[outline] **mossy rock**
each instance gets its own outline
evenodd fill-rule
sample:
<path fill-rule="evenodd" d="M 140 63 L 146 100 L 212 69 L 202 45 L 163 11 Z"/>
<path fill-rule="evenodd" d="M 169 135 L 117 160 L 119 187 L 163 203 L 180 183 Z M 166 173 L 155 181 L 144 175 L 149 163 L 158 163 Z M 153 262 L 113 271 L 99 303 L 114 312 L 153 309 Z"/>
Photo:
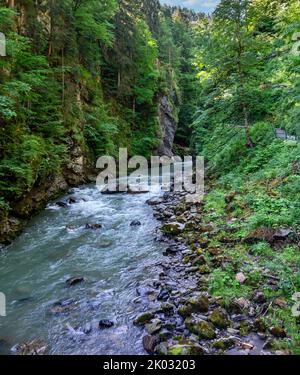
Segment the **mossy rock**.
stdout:
<path fill-rule="evenodd" d="M 224 329 L 230 326 L 230 321 L 227 313 L 224 309 L 218 308 L 216 309 L 215 309 L 209 317 L 209 321 L 215 325 L 216 327 Z"/>
<path fill-rule="evenodd" d="M 209 274 L 211 271 L 210 267 L 206 265 L 201 265 L 203 266 L 200 266 L 199 270 L 200 274 L 204 275 L 205 274 Z"/>
<path fill-rule="evenodd" d="M 200 339 L 206 339 L 208 340 L 213 339 L 216 337 L 216 333 L 214 327 L 211 323 L 198 318 L 192 317 L 190 317 L 185 320 L 185 325 L 188 330 L 192 333 L 198 335 Z"/>
<path fill-rule="evenodd" d="M 185 226 L 183 224 L 176 222 L 172 223 L 169 223 L 164 225 L 161 229 L 161 230 L 164 234 L 171 235 L 176 235 L 174 236 L 181 234 L 183 231 Z"/>
<path fill-rule="evenodd" d="M 204 256 L 202 255 L 198 256 L 192 261 L 193 266 L 201 266 L 206 264 L 206 260 Z"/>
<path fill-rule="evenodd" d="M 168 350 L 168 354 L 171 355 L 177 356 L 184 355 L 203 355 L 204 353 L 204 349 L 199 345 L 195 343 L 196 344 L 189 344 L 177 345 L 171 346 Z"/>
<path fill-rule="evenodd" d="M 250 333 L 251 329 L 252 328 L 250 323 L 246 321 L 242 321 L 239 330 L 241 336 L 246 336 Z"/>
<path fill-rule="evenodd" d="M 155 353 L 158 355 L 168 355 L 168 343 L 166 342 L 162 342 L 158 344 L 155 349 Z"/>
<path fill-rule="evenodd" d="M 208 297 L 204 295 L 200 295 L 200 296 L 193 297 L 188 300 L 186 304 L 180 307 L 179 306 L 178 312 L 180 316 L 186 317 L 190 316 L 193 313 L 205 313 L 208 311 L 209 307 L 209 301 Z"/>
<path fill-rule="evenodd" d="M 212 347 L 216 349 L 222 350 L 226 350 L 231 348 L 235 346 L 236 342 L 234 338 L 222 338 L 224 339 L 220 339 L 213 342 Z"/>
<path fill-rule="evenodd" d="M 163 303 L 161 306 L 161 310 L 166 313 L 171 312 L 174 310 L 175 306 L 173 304 L 166 302 L 167 303 Z"/>
<path fill-rule="evenodd" d="M 204 313 L 208 311 L 209 307 L 209 299 L 207 296 L 203 295 L 198 295 L 200 296 L 193 297 L 189 299 L 187 303 L 192 306 L 193 312 L 200 312 Z"/>
<path fill-rule="evenodd" d="M 137 325 L 141 325 L 145 324 L 150 321 L 150 320 L 154 318 L 154 314 L 150 312 L 146 312 L 140 315 L 134 320 L 134 324 Z"/>
<path fill-rule="evenodd" d="M 263 333 L 267 331 L 267 326 L 263 319 L 262 318 L 258 318 L 254 321 L 253 326 L 254 324 L 254 330 L 257 332 L 259 332 Z"/>

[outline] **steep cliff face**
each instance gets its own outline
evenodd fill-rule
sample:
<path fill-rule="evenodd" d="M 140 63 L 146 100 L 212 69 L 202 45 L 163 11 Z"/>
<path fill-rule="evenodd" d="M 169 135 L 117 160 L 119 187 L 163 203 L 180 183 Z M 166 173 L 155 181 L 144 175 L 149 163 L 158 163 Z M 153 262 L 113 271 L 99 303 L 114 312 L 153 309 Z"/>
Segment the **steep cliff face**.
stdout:
<path fill-rule="evenodd" d="M 32 216 L 36 214 L 44 208 L 48 202 L 65 192 L 71 187 L 90 182 L 94 179 L 95 171 L 89 161 L 86 157 L 84 152 L 78 147 L 71 152 L 69 163 L 58 173 L 50 175 L 45 179 L 41 181 L 38 181 L 32 189 L 13 204 L 11 210 L 10 215 L 7 217 L 0 218 L 0 244 L 7 245 L 19 234 Z"/>
<path fill-rule="evenodd" d="M 166 156 L 170 157 L 173 156 L 173 148 L 174 140 L 178 124 L 178 121 L 175 108 L 168 96 L 162 96 L 159 101 L 158 108 L 159 119 L 161 134 L 160 136 L 162 140 L 160 145 L 158 149 L 158 156 Z"/>
<path fill-rule="evenodd" d="M 147 25 L 133 16 L 125 21 L 134 29 L 141 32 L 129 34 L 123 33 L 123 13 L 120 9 L 117 17 L 103 15 L 103 20 L 93 19 L 94 12 L 83 2 L 78 2 L 82 10 L 70 9 L 68 2 L 28 1 L 10 1 L 6 4 L 17 12 L 7 11 L 2 0 L 0 6 L 6 18 L 7 35 L 11 35 L 12 48 L 0 69 L 0 98 L 4 97 L 4 117 L 0 115 L 0 173 L 4 182 L 0 186 L 0 243 L 7 244 L 20 232 L 28 219 L 45 207 L 47 203 L 68 189 L 93 180 L 95 162 L 98 157 L 107 154 L 117 157 L 119 147 L 127 147 L 131 154 L 149 156 L 153 154 L 172 156 L 173 144 L 178 122 L 177 109 L 176 73 L 169 67 L 169 55 L 158 63 L 158 44 Z M 96 43 L 90 35 L 90 28 L 86 27 L 85 18 L 94 24 L 100 24 L 104 31 L 97 36 L 103 43 Z M 123 58 L 125 53 L 129 66 L 125 68 Z M 129 43 L 131 47 L 130 51 L 123 50 Z M 114 29 L 117 37 L 111 38 Z M 10 89 L 11 82 L 16 91 Z M 159 132 L 157 125 L 159 117 Z"/>

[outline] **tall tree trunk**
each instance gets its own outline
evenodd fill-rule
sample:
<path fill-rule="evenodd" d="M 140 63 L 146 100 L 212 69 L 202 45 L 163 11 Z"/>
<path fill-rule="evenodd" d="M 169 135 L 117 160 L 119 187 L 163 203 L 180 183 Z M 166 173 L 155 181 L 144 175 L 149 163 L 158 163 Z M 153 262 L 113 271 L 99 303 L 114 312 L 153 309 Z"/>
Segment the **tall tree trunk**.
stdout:
<path fill-rule="evenodd" d="M 50 57 L 52 55 L 53 51 L 53 19 L 52 11 L 53 7 L 53 0 L 51 0 L 50 6 L 51 4 L 50 13 L 50 28 L 49 43 L 48 56 Z"/>
<path fill-rule="evenodd" d="M 7 3 L 9 8 L 14 8 L 15 6 L 15 0 L 6 0 L 6 4 Z"/>
<path fill-rule="evenodd" d="M 121 84 L 121 72 L 119 69 L 118 74 L 118 90 L 120 88 Z"/>
<path fill-rule="evenodd" d="M 64 106 L 65 96 L 65 78 L 64 61 L 64 49 L 62 49 L 62 59 L 61 63 L 62 71 L 62 106 Z"/>
<path fill-rule="evenodd" d="M 243 102 L 244 123 L 246 136 L 247 144 L 248 147 L 253 148 L 254 146 L 251 137 L 250 133 L 250 129 L 248 113 L 246 105 Z"/>

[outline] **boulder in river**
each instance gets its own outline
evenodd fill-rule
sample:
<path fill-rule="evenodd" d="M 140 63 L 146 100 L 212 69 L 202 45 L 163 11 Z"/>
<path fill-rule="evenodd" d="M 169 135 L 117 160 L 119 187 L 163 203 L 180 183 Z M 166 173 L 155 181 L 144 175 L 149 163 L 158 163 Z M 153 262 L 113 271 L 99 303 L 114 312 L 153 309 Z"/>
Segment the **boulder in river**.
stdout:
<path fill-rule="evenodd" d="M 130 226 L 132 227 L 141 226 L 142 225 L 140 221 L 139 220 L 135 220 L 131 222 Z"/>
<path fill-rule="evenodd" d="M 109 320 L 100 320 L 99 323 L 99 329 L 105 329 L 112 328 L 114 326 L 114 322 L 113 322 Z"/>
<path fill-rule="evenodd" d="M 69 199 L 68 197 L 67 203 L 70 204 L 76 204 L 77 202 L 76 198 L 74 197 L 70 197 Z"/>
<path fill-rule="evenodd" d="M 90 230 L 97 230 L 102 228 L 102 225 L 98 223 L 90 224 L 92 223 L 87 223 L 85 227 L 85 229 Z"/>
<path fill-rule="evenodd" d="M 71 278 L 66 281 L 67 285 L 71 287 L 72 286 L 74 286 L 81 283 L 85 281 L 86 280 L 82 277 L 73 277 Z"/>
<path fill-rule="evenodd" d="M 156 206 L 161 204 L 164 203 L 164 199 L 162 198 L 152 198 L 148 200 L 147 201 L 146 203 L 151 206 Z"/>
<path fill-rule="evenodd" d="M 59 201 L 59 202 L 54 203 L 56 204 L 56 206 L 61 207 L 67 207 L 67 203 Z"/>

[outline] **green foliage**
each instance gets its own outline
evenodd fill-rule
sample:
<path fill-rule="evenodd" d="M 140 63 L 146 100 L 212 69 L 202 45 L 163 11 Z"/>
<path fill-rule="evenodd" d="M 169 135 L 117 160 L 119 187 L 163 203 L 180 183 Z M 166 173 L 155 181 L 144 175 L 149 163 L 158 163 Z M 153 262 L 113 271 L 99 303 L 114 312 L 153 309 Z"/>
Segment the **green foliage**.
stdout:
<path fill-rule="evenodd" d="M 264 319 L 268 327 L 275 326 L 286 328 L 288 338 L 276 341 L 275 349 L 287 349 L 299 354 L 299 325 L 291 313 L 292 295 L 300 289 L 299 260 L 299 247 L 295 245 L 274 244 L 262 240 L 250 245 L 243 239 L 258 228 L 290 228 L 299 234 L 300 222 L 300 142 L 275 139 L 275 128 L 284 128 L 289 135 L 299 136 L 300 112 L 299 81 L 300 77 L 299 56 L 292 54 L 294 33 L 299 32 L 299 0 L 275 2 L 266 0 L 240 1 L 222 0 L 213 18 L 200 20 L 196 27 L 198 41 L 197 56 L 197 65 L 200 82 L 200 96 L 193 126 L 193 147 L 196 153 L 205 155 L 210 184 L 213 188 L 204 198 L 204 210 L 206 221 L 222 229 L 213 242 L 213 247 L 222 248 L 229 259 L 210 274 L 209 286 L 213 295 L 223 297 L 225 304 L 231 304 L 236 296 L 250 299 L 255 291 L 262 290 L 270 303 Z M 271 303 L 275 297 L 284 298 L 288 306 L 279 308 Z M 235 280 L 237 272 L 242 272 L 248 277 L 244 285 Z M 273 274 L 275 286 L 270 284 Z"/>
<path fill-rule="evenodd" d="M 251 289 L 247 286 L 241 284 L 235 279 L 235 275 L 234 271 L 230 268 L 223 270 L 218 268 L 213 271 L 211 275 L 210 286 L 210 290 L 213 295 L 217 297 L 222 297 L 227 306 L 234 298 L 247 297 Z"/>
<path fill-rule="evenodd" d="M 20 4 L 16 1 L 14 9 L 9 9 L 4 1 L 0 2 L 0 29 L 7 36 L 7 58 L 0 60 L 0 195 L 5 205 L 18 199 L 49 175 L 59 171 L 64 167 L 73 151 L 80 149 L 94 163 L 99 156 L 106 154 L 117 156 L 119 146 L 127 147 L 130 154 L 137 154 L 149 157 L 160 145 L 157 108 L 160 95 L 167 95 L 174 106 L 174 118 L 179 116 L 180 128 L 190 125 L 196 97 L 197 79 L 192 63 L 194 46 L 190 22 L 198 19 L 196 14 L 182 9 L 162 7 L 157 0 L 109 0 L 105 1 L 71 0 L 37 2 L 29 0 Z M 188 140 L 190 132 L 185 130 L 181 136 Z M 179 111 L 181 94 L 186 98 Z"/>

